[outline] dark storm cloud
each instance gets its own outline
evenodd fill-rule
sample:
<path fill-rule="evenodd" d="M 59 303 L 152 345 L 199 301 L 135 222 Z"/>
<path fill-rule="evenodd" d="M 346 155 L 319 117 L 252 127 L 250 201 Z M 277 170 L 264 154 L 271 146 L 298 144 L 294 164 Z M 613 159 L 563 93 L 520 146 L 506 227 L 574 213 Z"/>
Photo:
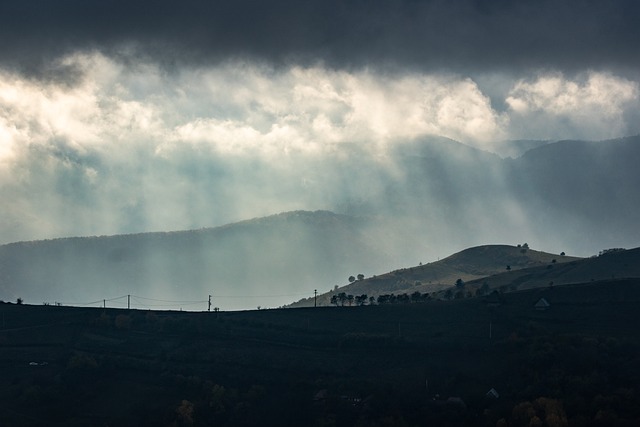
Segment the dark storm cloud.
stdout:
<path fill-rule="evenodd" d="M 273 1 L 224 0 L 220 1 L 123 1 L 75 0 L 59 1 L 13 0 L 0 3 L 0 59 L 5 63 L 36 70 L 49 59 L 73 51 L 94 49 L 113 54 L 120 52 L 143 54 L 164 63 L 206 63 L 234 57 L 246 57 L 276 63 L 313 63 L 319 61 L 334 67 L 373 65 L 399 66 L 433 70 L 488 71 L 500 69 L 551 68 L 567 70 L 608 67 L 631 68 L 640 63 L 638 52 L 640 3 L 632 0 L 595 1 L 545 0 L 541 1 L 483 0 L 441 1 L 433 0 L 345 1 L 341 0 Z"/>

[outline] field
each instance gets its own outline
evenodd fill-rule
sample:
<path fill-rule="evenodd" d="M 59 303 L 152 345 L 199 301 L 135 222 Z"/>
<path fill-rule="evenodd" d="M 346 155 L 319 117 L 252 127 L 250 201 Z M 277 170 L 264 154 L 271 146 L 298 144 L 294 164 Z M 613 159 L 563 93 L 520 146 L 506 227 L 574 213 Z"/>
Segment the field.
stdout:
<path fill-rule="evenodd" d="M 508 293 L 499 296 L 384 306 L 334 307 L 226 312 L 172 312 L 0 304 L 0 413 L 3 426 L 55 426 L 310 425 L 363 426 L 404 425 L 555 426 L 638 425 L 640 421 L 640 335 L 636 329 L 640 318 L 640 279 L 604 281 Z M 543 296 L 552 306 L 540 312 L 533 306 Z M 490 389 L 497 391 L 498 397 L 486 396 Z"/>

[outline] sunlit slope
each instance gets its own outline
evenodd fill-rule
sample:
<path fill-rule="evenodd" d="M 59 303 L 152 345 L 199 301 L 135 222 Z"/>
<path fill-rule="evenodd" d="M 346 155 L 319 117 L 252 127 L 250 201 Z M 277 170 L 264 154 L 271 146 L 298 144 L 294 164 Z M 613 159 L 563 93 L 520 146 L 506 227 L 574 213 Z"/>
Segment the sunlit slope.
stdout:
<path fill-rule="evenodd" d="M 315 287 L 328 289 L 332 283 L 339 283 L 354 267 L 374 272 L 392 256 L 377 244 L 374 224 L 364 219 L 322 211 L 312 212 L 296 211 L 209 229 L 163 233 L 150 233 L 104 237 L 70 238 L 9 244 L 0 247 L 0 300 L 11 301 L 21 296 L 27 303 L 57 302 L 70 303 L 90 302 L 129 294 L 150 300 L 135 299 L 138 308 L 159 308 L 167 306 L 194 310 L 207 309 L 206 304 L 184 305 L 170 301 L 201 301 L 213 294 L 213 305 L 226 309 L 278 306 L 304 295 L 312 295 Z"/>
<path fill-rule="evenodd" d="M 503 291 L 511 291 L 570 284 L 588 283 L 596 281 L 631 278 L 640 278 L 640 248 L 626 250 L 614 251 L 595 257 L 580 259 L 572 259 L 568 262 L 550 263 L 525 269 L 513 270 L 466 283 L 465 290 L 473 294 L 475 289 L 487 283 L 490 289 L 499 289 Z M 561 257 L 557 261 L 567 261 L 569 257 Z"/>
<path fill-rule="evenodd" d="M 581 259 L 576 257 L 566 256 L 538 251 L 523 247 L 504 245 L 486 245 L 467 249 L 436 262 L 397 270 L 384 274 L 359 280 L 340 288 L 334 292 L 320 295 L 318 300 L 321 305 L 329 305 L 331 296 L 336 292 L 343 292 L 354 295 L 366 294 L 375 297 L 381 294 L 393 293 L 397 294 L 419 292 L 432 292 L 447 288 L 455 284 L 459 278 L 465 282 L 498 274 L 506 271 L 508 266 L 512 272 L 521 269 L 536 267 L 545 267 L 551 264 L 563 264 Z M 305 300 L 297 303 L 292 306 L 307 306 L 313 304 L 313 300 Z"/>

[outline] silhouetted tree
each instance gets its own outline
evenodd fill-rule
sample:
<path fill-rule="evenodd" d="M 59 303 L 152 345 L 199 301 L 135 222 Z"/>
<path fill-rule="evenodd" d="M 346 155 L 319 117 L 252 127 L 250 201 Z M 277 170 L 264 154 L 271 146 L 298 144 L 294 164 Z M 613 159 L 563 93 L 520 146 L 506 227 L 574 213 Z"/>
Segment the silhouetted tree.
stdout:
<path fill-rule="evenodd" d="M 357 279 L 353 276 L 349 276 L 348 281 L 351 283 L 355 281 Z"/>
<path fill-rule="evenodd" d="M 379 295 L 377 298 L 377 302 L 379 305 L 383 305 L 389 303 L 390 301 L 390 295 L 386 294 L 382 294 L 384 295 Z"/>
<path fill-rule="evenodd" d="M 337 296 L 339 303 L 340 301 L 341 306 L 345 306 L 344 305 L 347 300 L 347 296 L 345 292 L 342 292 L 337 295 Z"/>
<path fill-rule="evenodd" d="M 358 274 L 357 276 L 357 280 L 362 281 L 360 280 L 364 280 L 364 276 L 365 278 L 364 274 Z"/>
<path fill-rule="evenodd" d="M 479 294 L 483 296 L 487 294 L 488 294 L 490 287 L 489 289 L 489 284 L 486 282 L 484 282 L 480 288 L 477 290 L 479 290 Z"/>
<path fill-rule="evenodd" d="M 463 288 L 465 284 L 463 280 L 459 278 L 458 277 L 455 284 L 458 289 L 459 289 Z"/>
<path fill-rule="evenodd" d="M 354 301 L 354 295 L 350 294 L 348 296 L 347 294 L 347 299 L 349 306 L 353 306 L 352 305 Z"/>
<path fill-rule="evenodd" d="M 405 304 L 410 302 L 410 297 L 408 294 L 404 293 L 399 295 L 396 298 L 396 302 Z"/>
<path fill-rule="evenodd" d="M 17 297 L 16 304 L 21 305 L 23 304 L 23 299 L 19 297 L 18 299 Z"/>
<path fill-rule="evenodd" d="M 360 306 L 362 306 L 367 303 L 368 297 L 366 294 L 361 294 L 363 295 L 356 296 L 356 303 Z"/>
<path fill-rule="evenodd" d="M 422 299 L 422 295 L 419 291 L 415 291 L 415 292 L 411 294 L 411 301 L 415 303 L 416 302 L 420 302 Z"/>
<path fill-rule="evenodd" d="M 510 271 L 511 269 L 510 265 L 507 265 L 506 268 L 507 271 Z"/>
<path fill-rule="evenodd" d="M 332 305 L 333 304 L 337 306 L 338 304 L 338 296 L 334 294 L 334 296 L 333 294 L 330 301 Z"/>

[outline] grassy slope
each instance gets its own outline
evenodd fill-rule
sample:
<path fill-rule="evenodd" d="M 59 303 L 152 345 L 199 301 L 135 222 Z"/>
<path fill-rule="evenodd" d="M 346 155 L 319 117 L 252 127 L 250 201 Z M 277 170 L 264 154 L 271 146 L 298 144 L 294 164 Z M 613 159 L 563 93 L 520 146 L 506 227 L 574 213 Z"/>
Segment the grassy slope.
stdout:
<path fill-rule="evenodd" d="M 412 293 L 418 291 L 422 293 L 437 291 L 449 287 L 455 283 L 457 279 L 461 279 L 465 282 L 498 274 L 505 271 L 507 264 L 511 267 L 512 271 L 539 266 L 547 266 L 555 259 L 557 264 L 575 261 L 579 258 L 548 253 L 506 245 L 487 245 L 467 249 L 436 262 L 399 270 L 358 281 L 338 289 L 339 292 L 356 295 L 366 294 L 373 297 L 387 293 Z M 319 305 L 329 305 L 332 293 L 318 295 Z M 313 306 L 313 299 L 307 299 L 291 305 L 297 307 Z"/>
<path fill-rule="evenodd" d="M 601 256 L 585 259 L 578 259 L 565 257 L 557 258 L 558 262 L 519 270 L 513 270 L 477 280 L 467 283 L 467 289 L 472 292 L 486 282 L 492 289 L 499 288 L 509 288 L 513 290 L 518 289 L 522 290 L 542 287 L 562 285 L 620 278 L 640 278 L 640 248 L 628 250 L 606 254 Z"/>

